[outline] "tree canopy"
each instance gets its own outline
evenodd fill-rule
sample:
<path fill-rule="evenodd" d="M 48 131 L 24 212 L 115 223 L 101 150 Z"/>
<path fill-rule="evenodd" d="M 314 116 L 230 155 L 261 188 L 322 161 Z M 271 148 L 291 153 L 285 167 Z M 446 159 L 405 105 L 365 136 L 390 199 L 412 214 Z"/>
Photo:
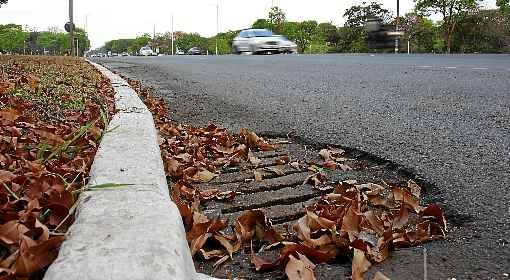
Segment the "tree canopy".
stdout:
<path fill-rule="evenodd" d="M 11 52 L 25 48 L 24 47 L 25 41 L 29 34 L 25 33 L 20 25 L 10 24 L 6 25 L 0 25 L 0 50 Z"/>
<path fill-rule="evenodd" d="M 442 17 L 444 36 L 447 46 L 447 52 L 451 52 L 453 37 L 456 31 L 457 25 L 466 17 L 469 12 L 475 11 L 478 7 L 480 0 L 415 0 L 416 5 L 415 10 L 425 15 L 436 14 L 440 14 Z"/>
<path fill-rule="evenodd" d="M 367 20 L 371 18 L 379 18 L 383 20 L 383 22 L 387 22 L 391 19 L 391 14 L 388 10 L 383 8 L 381 4 L 377 2 L 370 2 L 368 5 L 365 1 L 360 5 L 355 5 L 346 10 L 343 16 L 346 20 L 345 25 L 347 27 L 355 28 L 362 27 Z"/>
<path fill-rule="evenodd" d="M 496 0 L 496 5 L 501 9 L 499 10 L 505 14 L 509 14 L 510 12 L 510 0 Z"/>

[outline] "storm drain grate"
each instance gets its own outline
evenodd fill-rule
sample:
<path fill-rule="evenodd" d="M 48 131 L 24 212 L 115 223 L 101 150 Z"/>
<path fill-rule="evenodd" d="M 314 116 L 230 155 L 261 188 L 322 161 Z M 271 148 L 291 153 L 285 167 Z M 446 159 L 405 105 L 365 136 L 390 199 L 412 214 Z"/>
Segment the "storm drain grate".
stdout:
<path fill-rule="evenodd" d="M 319 166 L 324 162 L 319 153 L 319 149 L 284 139 L 274 138 L 267 141 L 273 144 L 277 143 L 279 148 L 275 151 L 264 151 L 253 153 L 261 161 L 256 164 L 247 162 L 233 168 L 225 168 L 218 177 L 207 183 L 192 184 L 197 189 L 203 191 L 211 189 L 216 189 L 221 192 L 236 191 L 237 195 L 231 200 L 211 201 L 202 204 L 202 212 L 211 218 L 218 216 L 228 220 L 231 233 L 236 218 L 245 210 L 262 209 L 267 217 L 277 229 L 293 232 L 291 224 L 305 214 L 305 207 L 310 206 L 319 201 L 322 196 L 331 192 L 334 184 L 347 180 L 355 180 L 361 183 L 380 183 L 384 182 L 396 186 L 406 186 L 410 178 L 406 173 L 394 168 L 391 163 L 379 160 L 375 160 L 361 153 L 347 152 L 343 155 L 342 167 L 335 170 L 320 169 L 326 176 L 327 182 L 319 188 L 315 188 L 311 185 L 304 182 L 318 170 L 309 170 L 308 166 Z M 267 272 L 256 272 L 250 261 L 250 247 L 245 247 L 238 253 L 234 255 L 232 260 L 215 269 L 212 262 L 204 260 L 196 259 L 195 265 L 198 272 L 219 277 L 224 277 L 230 275 L 239 279 L 286 279 L 285 272 L 278 270 Z M 316 272 L 317 279 L 338 279 L 338 272 L 345 273 L 346 278 L 351 275 L 350 260 L 337 260 L 333 262 L 318 265 Z M 262 181 L 255 180 L 255 172 L 262 176 Z M 269 259 L 276 256 L 265 256 Z"/>

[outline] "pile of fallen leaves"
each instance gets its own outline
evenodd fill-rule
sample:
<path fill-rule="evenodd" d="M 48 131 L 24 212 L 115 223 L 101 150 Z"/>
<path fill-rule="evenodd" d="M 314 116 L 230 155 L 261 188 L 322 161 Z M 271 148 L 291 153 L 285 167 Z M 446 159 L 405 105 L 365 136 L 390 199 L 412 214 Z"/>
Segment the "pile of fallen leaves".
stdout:
<path fill-rule="evenodd" d="M 85 189 L 89 169 L 110 115 L 114 114 L 113 90 L 109 82 L 89 64 L 79 59 L 56 57 L 0 56 L 0 279 L 36 279 L 42 277 L 44 270 L 57 256 L 59 247 L 69 226 L 73 221 L 73 212 L 78 195 Z"/>
<path fill-rule="evenodd" d="M 150 89 L 142 88 L 140 83 L 131 80 L 130 84 L 137 90 L 154 115 L 155 122 L 160 134 L 160 145 L 167 175 L 174 182 L 171 191 L 173 201 L 177 204 L 183 219 L 192 256 L 214 261 L 215 268 L 232 258 L 235 253 L 243 249 L 251 250 L 251 261 L 257 271 L 280 269 L 284 270 L 289 279 L 315 279 L 314 272 L 315 265 L 343 256 L 352 257 L 352 279 L 361 279 L 372 264 L 381 262 L 388 258 L 391 250 L 400 247 L 415 246 L 431 240 L 446 238 L 446 222 L 442 211 L 437 205 L 420 206 L 421 187 L 411 180 L 406 186 L 395 186 L 350 180 L 337 183 L 332 186 L 325 186 L 327 179 L 321 168 L 349 170 L 342 157 L 343 150 L 337 149 L 326 149 L 319 151 L 323 161 L 320 167 L 315 165 L 307 167 L 312 173 L 305 182 L 314 188 L 331 188 L 331 193 L 323 196 L 320 201 L 305 209 L 306 214 L 291 226 L 287 225 L 279 232 L 266 217 L 262 210 L 245 211 L 235 219 L 234 228 L 229 228 L 229 223 L 218 214 L 212 217 L 203 213 L 204 205 L 210 200 L 227 200 L 237 195 L 235 191 L 220 192 L 215 189 L 203 190 L 193 187 L 194 183 L 208 182 L 220 175 L 222 170 L 248 162 L 256 165 L 260 160 L 254 156 L 254 151 L 278 149 L 276 145 L 271 145 L 251 131 L 243 128 L 237 136 L 212 124 L 204 128 L 198 128 L 176 124 L 168 119 L 164 102 L 151 97 Z M 265 252 L 278 250 L 278 256 L 269 260 L 261 257 Z M 279 164 L 289 164 L 296 168 L 302 168 L 303 163 L 291 162 L 287 157 Z M 381 272 L 377 272 L 376 279 L 387 279 Z M 254 180 L 260 180 L 255 173 Z"/>

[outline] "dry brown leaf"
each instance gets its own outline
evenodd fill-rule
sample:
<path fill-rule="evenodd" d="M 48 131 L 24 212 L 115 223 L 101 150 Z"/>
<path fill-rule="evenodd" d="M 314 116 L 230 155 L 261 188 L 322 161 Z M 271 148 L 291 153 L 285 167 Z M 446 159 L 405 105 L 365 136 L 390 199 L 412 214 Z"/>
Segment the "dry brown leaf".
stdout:
<path fill-rule="evenodd" d="M 211 172 L 206 169 L 204 169 L 200 171 L 192 178 L 193 181 L 205 183 L 209 182 L 218 176 L 217 174 Z"/>
<path fill-rule="evenodd" d="M 2 188 L 4 187 L 2 184 L 11 182 L 13 180 L 17 177 L 15 174 L 9 171 L 4 170 L 0 170 L 0 187 Z"/>
<path fill-rule="evenodd" d="M 296 258 L 292 255 L 289 255 L 289 260 L 285 268 L 285 272 L 289 280 L 316 280 L 314 273 L 315 265 L 309 260 L 305 256 L 298 253 L 298 258 Z"/>
<path fill-rule="evenodd" d="M 225 262 L 230 258 L 228 254 L 224 256 L 213 264 L 213 266 L 215 269 L 219 267 L 219 266 Z"/>
<path fill-rule="evenodd" d="M 323 163 L 325 164 L 322 164 L 322 166 L 328 169 L 332 170 L 336 170 L 337 166 L 337 163 L 334 161 L 328 160 Z"/>
<path fill-rule="evenodd" d="M 403 203 L 399 211 L 398 215 L 394 218 L 393 223 L 393 229 L 400 229 L 405 225 L 408 223 L 409 217 L 409 212 L 407 207 L 406 204 Z"/>
<path fill-rule="evenodd" d="M 389 278 L 379 271 L 377 271 L 374 276 L 373 279 L 374 280 L 392 280 Z"/>
<path fill-rule="evenodd" d="M 13 123 L 22 116 L 21 115 L 17 110 L 16 110 L 12 108 L 8 109 L 4 109 L 0 110 L 0 124 L 3 125 L 9 125 Z"/>
<path fill-rule="evenodd" d="M 178 162 L 176 159 L 172 158 L 169 158 L 165 159 L 165 164 L 167 175 L 175 178 L 182 177 L 183 173 L 183 167 L 184 165 Z"/>
<path fill-rule="evenodd" d="M 205 250 L 201 249 L 199 250 L 201 254 L 204 258 L 204 259 L 208 260 L 213 258 L 217 258 L 225 256 L 225 251 L 223 250 L 214 250 L 206 252 Z"/>
<path fill-rule="evenodd" d="M 299 162 L 295 161 L 297 162 L 293 162 L 289 164 L 293 167 L 293 168 L 297 170 L 301 170 Z"/>
<path fill-rule="evenodd" d="M 425 208 L 419 213 L 420 217 L 428 217 L 426 216 L 434 217 L 436 222 L 446 231 L 447 229 L 447 224 L 442 209 L 438 206 L 434 204 L 431 204 Z"/>
<path fill-rule="evenodd" d="M 275 166 L 276 167 L 267 167 L 263 169 L 274 173 L 279 176 L 284 176 L 285 174 L 283 170 Z"/>
<path fill-rule="evenodd" d="M 253 173 L 254 173 L 254 177 L 255 181 L 262 181 L 263 179 L 263 175 L 261 171 L 259 170 L 254 170 Z"/>
<path fill-rule="evenodd" d="M 232 257 L 233 259 L 233 254 L 235 251 L 234 247 L 232 244 L 228 239 L 221 235 L 217 234 L 215 234 L 214 237 L 216 240 L 220 242 L 222 246 L 226 249 L 231 259 Z"/>
<path fill-rule="evenodd" d="M 61 236 L 52 238 L 48 240 L 36 245 L 34 241 L 24 235 L 21 242 L 20 251 L 20 256 L 17 260 L 15 265 L 15 269 L 16 274 L 23 276 L 27 276 L 32 274 L 44 268 L 50 264 L 57 257 L 60 244 L 64 241 L 65 237 Z"/>
<path fill-rule="evenodd" d="M 212 235 L 211 233 L 206 233 L 199 236 L 199 237 L 193 240 L 192 240 L 190 248 L 191 250 L 191 255 L 194 256 L 199 249 L 203 249 L 202 248 L 205 243 Z"/>
<path fill-rule="evenodd" d="M 250 241 L 255 234 L 257 227 L 263 229 L 267 228 L 267 224 L 265 214 L 260 210 L 249 210 L 243 212 L 236 220 L 235 226 L 235 230 L 239 237 L 242 242 Z"/>
<path fill-rule="evenodd" d="M 352 262 L 352 279 L 355 280 L 364 280 L 364 273 L 368 270 L 371 265 L 370 261 L 365 257 L 365 253 L 362 251 L 358 249 L 354 249 L 354 256 Z"/>
<path fill-rule="evenodd" d="M 251 150 L 249 150 L 248 155 L 248 159 L 251 164 L 255 166 L 258 166 L 261 162 L 261 160 L 253 154 Z"/>
<path fill-rule="evenodd" d="M 0 225 L 0 239 L 3 243 L 8 244 L 15 244 L 19 243 L 23 234 L 29 231 L 29 230 L 26 226 L 22 224 L 17 220 L 12 220 L 2 225 Z"/>
<path fill-rule="evenodd" d="M 412 180 L 409 180 L 408 182 L 408 186 L 407 186 L 411 192 L 412 195 L 419 199 L 421 194 L 421 188 L 417 183 Z"/>

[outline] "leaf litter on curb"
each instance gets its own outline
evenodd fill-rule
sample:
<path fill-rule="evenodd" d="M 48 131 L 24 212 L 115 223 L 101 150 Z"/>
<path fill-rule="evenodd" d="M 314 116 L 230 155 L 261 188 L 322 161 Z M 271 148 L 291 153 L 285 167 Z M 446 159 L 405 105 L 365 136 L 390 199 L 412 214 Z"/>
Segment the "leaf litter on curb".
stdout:
<path fill-rule="evenodd" d="M 61 57 L 0 56 L 0 258 L 0 279 L 41 279 L 45 269 L 57 256 L 60 245 L 64 239 L 64 234 L 73 221 L 73 215 L 78 194 L 84 190 L 92 190 L 101 186 L 87 187 L 88 172 L 109 117 L 115 113 L 113 89 L 109 81 L 90 65 L 82 60 Z"/>
<path fill-rule="evenodd" d="M 446 237 L 446 221 L 442 210 L 436 205 L 420 206 L 421 187 L 411 179 L 406 186 L 396 186 L 385 183 L 371 183 L 348 180 L 325 186 L 328 179 L 324 169 L 352 170 L 344 156 L 345 150 L 335 148 L 323 149 L 318 153 L 324 162 L 307 165 L 286 157 L 277 159 L 275 167 L 262 169 L 281 176 L 278 165 L 288 165 L 297 170 L 308 170 L 312 173 L 302 184 L 328 192 L 312 205 L 305 208 L 305 215 L 291 225 L 292 231 L 279 232 L 261 209 L 246 210 L 235 218 L 233 228 L 228 227 L 228 222 L 220 213 L 206 215 L 202 212 L 207 202 L 219 194 L 216 189 L 200 190 L 194 187 L 193 182 L 208 182 L 221 175 L 222 170 L 248 164 L 254 166 L 253 181 L 264 181 L 262 170 L 257 168 L 261 160 L 255 156 L 255 152 L 277 150 L 279 145 L 269 143 L 252 131 L 242 128 L 238 134 L 233 134 L 213 124 L 200 128 L 175 123 L 168 119 L 164 100 L 152 97 L 150 88 L 145 88 L 137 81 L 129 80 L 130 85 L 137 91 L 153 114 L 161 138 L 160 145 L 167 175 L 172 182 L 171 195 L 181 213 L 193 257 L 215 262 L 213 267 L 217 268 L 241 250 L 249 248 L 251 261 L 256 271 L 268 271 L 278 269 L 284 271 L 289 279 L 315 279 L 314 269 L 318 264 L 331 261 L 338 257 L 347 256 L 352 259 L 352 279 L 362 279 L 371 265 L 384 261 L 395 248 L 413 246 Z M 233 198 L 239 194 L 232 189 L 226 197 Z M 271 259 L 263 256 L 267 252 L 277 253 Z M 376 279 L 388 279 L 381 273 L 376 273 Z"/>

